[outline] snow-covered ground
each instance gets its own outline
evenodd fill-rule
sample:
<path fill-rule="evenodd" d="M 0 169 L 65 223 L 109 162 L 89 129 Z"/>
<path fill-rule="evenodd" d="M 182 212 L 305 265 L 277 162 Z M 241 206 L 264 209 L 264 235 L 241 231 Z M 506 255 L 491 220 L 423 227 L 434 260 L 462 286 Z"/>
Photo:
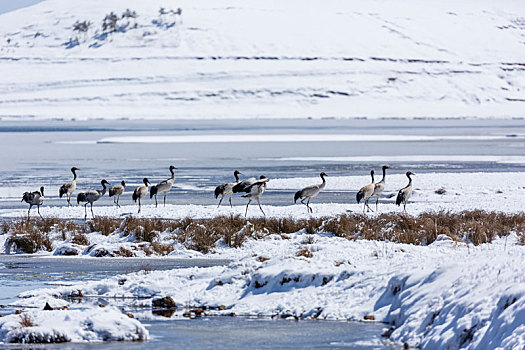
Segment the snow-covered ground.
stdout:
<path fill-rule="evenodd" d="M 385 1 L 298 1 L 182 0 L 174 4 L 166 0 L 138 1 L 123 0 L 72 2 L 65 0 L 46 0 L 37 5 L 0 15 L 0 92 L 0 117 L 5 120 L 32 119 L 208 118 L 395 117 L 523 117 L 525 74 L 524 64 L 525 6 L 521 0 L 489 1 Z M 128 8 L 137 13 L 136 19 L 119 19 L 116 33 L 103 33 L 101 26 L 103 18 L 113 10 L 119 17 Z M 88 21 L 92 24 L 86 33 L 73 32 L 73 23 Z M 159 15 L 160 7 L 174 12 Z M 180 6 L 183 15 L 173 14 Z"/>
<path fill-rule="evenodd" d="M 477 209 L 506 212 L 517 212 L 525 210 L 525 185 L 523 181 L 523 173 L 515 172 L 485 173 L 422 173 L 413 177 L 414 194 L 406 208 L 411 215 L 427 211 L 459 211 Z M 214 205 L 168 205 L 156 208 L 149 199 L 144 200 L 141 213 L 137 214 L 138 204 L 130 204 L 131 192 L 124 194 L 121 199 L 121 208 L 111 205 L 94 205 L 94 213 L 98 216 L 123 217 L 130 214 L 140 217 L 185 218 L 209 218 L 221 215 L 244 215 L 246 199 L 242 198 L 233 198 L 234 208 L 230 207 L 224 203 L 219 209 Z M 348 212 L 361 212 L 363 207 L 355 202 L 355 198 L 349 194 L 347 203 L 319 203 L 318 199 L 312 199 L 313 214 L 308 214 L 305 207 L 299 204 L 293 204 L 293 194 L 290 194 L 290 206 L 276 206 L 266 202 L 264 195 L 260 198 L 267 217 L 286 217 L 301 218 L 331 216 Z M 379 212 L 399 212 L 401 209 L 395 205 L 395 196 L 398 190 L 407 184 L 407 178 L 402 174 L 387 175 L 385 190 L 379 206 Z M 351 176 L 327 177 L 327 184 L 325 191 L 329 193 L 334 191 L 345 192 L 356 191 L 371 181 L 369 175 Z M 289 191 L 293 193 L 306 186 L 320 182 L 319 177 L 303 178 L 270 179 L 267 191 Z M 84 218 L 84 208 L 80 206 L 71 207 L 61 206 L 44 206 L 40 209 L 42 216 L 64 218 Z M 27 215 L 27 205 L 21 202 L 19 208 L 0 209 L 0 217 L 23 217 Z M 263 216 L 256 204 L 252 204 L 248 211 L 248 217 L 259 217 Z M 59 189 L 50 186 L 47 193 L 57 193 Z M 445 189 L 445 194 L 435 193 L 439 189 Z M 214 189 L 210 186 L 209 191 L 211 196 Z M 21 193 L 23 189 L 17 189 L 16 194 Z M 381 177 L 376 173 L 376 182 Z M 134 189 L 134 184 L 129 184 L 130 188 Z M 32 215 L 37 215 L 33 208 Z"/>
<path fill-rule="evenodd" d="M 522 348 L 525 343 L 524 315 L 525 293 L 524 272 L 525 248 L 518 243 L 516 236 L 496 240 L 490 244 L 471 246 L 441 236 L 430 246 L 419 246 L 360 240 L 354 241 L 322 234 L 312 235 L 301 232 L 285 236 L 273 235 L 263 240 L 250 240 L 240 249 L 217 246 L 215 257 L 234 259 L 229 265 L 205 268 L 190 268 L 146 273 L 139 272 L 96 281 L 24 292 L 17 304 L 28 306 L 40 306 L 48 302 L 55 307 L 69 305 L 66 300 L 56 298 L 82 293 L 85 297 L 122 298 L 146 298 L 132 299 L 128 304 L 149 307 L 153 298 L 170 296 L 179 307 L 173 318 L 181 317 L 187 307 L 210 306 L 214 307 L 225 306 L 225 310 L 215 309 L 214 314 L 227 314 L 290 317 L 347 320 L 361 320 L 366 316 L 373 316 L 376 321 L 384 321 L 391 325 L 390 340 L 430 349 L 443 348 L 452 349 L 462 347 L 470 349 L 505 348 Z M 305 249 L 311 253 L 310 258 L 299 252 Z"/>
<path fill-rule="evenodd" d="M 122 341 L 136 341 L 149 339 L 149 334 L 147 330 L 140 322 L 125 315 L 120 310 L 108 307 L 103 309 L 69 310 L 26 311 L 21 314 L 13 314 L 0 318 L 0 343 L 44 343 L 83 342 Z"/>

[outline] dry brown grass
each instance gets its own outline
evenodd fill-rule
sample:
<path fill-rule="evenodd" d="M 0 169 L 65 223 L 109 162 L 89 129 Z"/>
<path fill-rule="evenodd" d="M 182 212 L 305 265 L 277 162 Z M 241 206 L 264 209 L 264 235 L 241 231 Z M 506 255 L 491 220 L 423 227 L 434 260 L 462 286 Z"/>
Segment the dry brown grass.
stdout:
<path fill-rule="evenodd" d="M 160 255 L 167 255 L 173 251 L 174 250 L 173 245 L 168 243 L 152 242 L 151 245 L 151 249 L 152 247 L 153 251 Z"/>
<path fill-rule="evenodd" d="M 26 313 L 21 313 L 20 316 L 19 325 L 22 327 L 33 327 L 38 325 L 32 320 L 32 319 L 30 315 Z"/>
<path fill-rule="evenodd" d="M 299 249 L 296 254 L 297 257 L 301 257 L 302 256 L 307 258 L 311 258 L 313 257 L 313 253 L 310 251 L 308 247 L 303 247 Z"/>
<path fill-rule="evenodd" d="M 90 232 L 99 232 L 104 235 L 107 236 L 112 233 L 116 231 L 116 230 L 120 225 L 122 220 L 114 218 L 106 217 L 95 217 L 86 224 L 88 225 Z"/>
<path fill-rule="evenodd" d="M 75 244 L 86 246 L 90 244 L 86 234 L 82 233 L 75 233 L 72 237 L 71 242 Z"/>
<path fill-rule="evenodd" d="M 133 252 L 123 247 L 120 247 L 118 251 L 116 251 L 112 252 L 117 256 L 124 257 L 134 257 L 135 255 Z"/>
<path fill-rule="evenodd" d="M 463 241 L 477 245 L 490 241 L 499 236 L 505 236 L 513 232 L 520 236 L 521 242 L 525 245 L 525 213 L 508 214 L 475 210 L 457 213 L 445 212 L 428 212 L 415 216 L 387 213 L 374 217 L 357 214 L 348 214 L 335 217 L 315 218 L 295 220 L 290 218 L 257 218 L 247 220 L 239 216 L 221 216 L 210 219 L 195 219 L 187 218 L 176 220 L 139 218 L 129 217 L 122 219 L 98 217 L 86 223 L 77 224 L 73 221 L 53 218 L 42 220 L 26 220 L 4 221 L 2 225 L 2 231 L 11 233 L 7 244 L 15 244 L 22 251 L 32 253 L 41 249 L 52 250 L 49 233 L 56 232 L 62 234 L 62 239 L 66 239 L 66 233 L 72 236 L 72 243 L 88 246 L 89 242 L 85 234 L 89 232 L 100 232 L 105 235 L 116 234 L 133 235 L 135 242 L 149 242 L 140 247 L 149 255 L 154 254 L 167 255 L 173 250 L 173 244 L 159 242 L 159 234 L 165 232 L 173 239 L 192 249 L 205 253 L 210 252 L 220 240 L 231 247 L 241 247 L 248 238 L 259 239 L 271 234 L 279 234 L 285 240 L 288 234 L 303 230 L 310 234 L 305 239 L 305 244 L 314 243 L 314 233 L 327 233 L 348 239 L 384 240 L 401 243 L 418 244 L 431 244 L 440 233 L 446 235 L 457 241 Z"/>

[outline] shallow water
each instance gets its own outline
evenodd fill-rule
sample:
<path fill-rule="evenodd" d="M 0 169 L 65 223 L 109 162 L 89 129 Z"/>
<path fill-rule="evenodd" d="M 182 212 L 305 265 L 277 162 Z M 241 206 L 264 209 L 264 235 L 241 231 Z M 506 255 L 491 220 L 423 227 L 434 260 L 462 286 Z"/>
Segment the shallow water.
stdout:
<path fill-rule="evenodd" d="M 102 177 L 114 184 L 126 179 L 129 191 L 122 196 L 121 203 L 130 203 L 132 190 L 146 176 L 153 184 L 169 177 L 168 168 L 170 164 L 177 166 L 175 186 L 168 196 L 168 204 L 217 204 L 213 194 L 214 187 L 224 182 L 233 181 L 233 170 L 238 169 L 247 176 L 265 175 L 271 178 L 314 177 L 322 170 L 331 175 L 361 175 L 367 180 L 370 167 L 379 171 L 381 164 L 389 163 L 393 168 L 390 172 L 403 173 L 409 169 L 418 173 L 433 172 L 525 171 L 525 160 L 485 161 L 482 155 L 524 157 L 525 137 L 525 120 L 339 120 L 335 119 L 313 120 L 296 120 L 156 121 L 103 121 L 73 122 L 57 121 L 24 123 L 0 122 L 0 160 L 3 169 L 0 180 L 0 208 L 22 208 L 27 206 L 20 202 L 22 191 L 35 190 L 43 184 L 47 188 L 45 205 L 63 205 L 66 201 L 58 199 L 58 187 L 73 178 L 69 170 L 72 166 L 80 167 L 77 191 L 99 188 Z M 321 135 L 354 135 L 366 139 L 359 141 L 333 141 L 325 137 L 322 141 L 268 142 L 234 142 L 241 136 L 278 134 L 291 138 L 303 135 L 314 137 Z M 154 143 L 156 138 L 178 136 L 203 138 L 207 135 L 228 135 L 232 142 L 206 142 Z M 262 199 L 264 204 L 287 205 L 293 202 L 293 191 L 271 191 L 271 184 Z M 315 201 L 322 202 L 345 203 L 354 197 L 355 192 L 350 188 L 347 192 L 322 192 Z M 398 136 L 404 135 L 411 140 L 382 141 L 378 135 Z M 107 143 L 107 138 L 126 137 L 126 143 Z M 105 195 L 96 205 L 108 205 L 112 200 Z M 148 137 L 151 142 L 141 143 L 128 142 L 138 138 Z M 435 139 L 436 136 L 457 137 L 454 139 Z M 234 198 L 234 203 L 243 204 L 245 199 Z M 400 160 L 391 160 L 398 156 L 405 157 Z M 354 161 L 347 157 L 361 157 Z"/>
<path fill-rule="evenodd" d="M 233 317 L 206 317 L 198 319 L 163 319 L 163 317 L 141 319 L 141 310 L 136 310 L 135 316 L 146 324 L 153 339 L 147 342 L 90 344 L 67 344 L 31 346 L 32 349 L 109 349 L 113 348 L 140 349 L 189 349 L 273 349 L 277 348 L 304 349 L 336 349 L 340 348 L 361 349 L 378 349 L 386 347 L 381 341 L 380 335 L 385 325 L 374 323 L 320 321 L 300 321 L 260 319 Z M 21 256 L 0 256 L 0 302 L 3 306 L 0 313 L 5 314 L 14 312 L 14 308 L 7 306 L 22 291 L 36 288 L 49 287 L 49 283 L 94 280 L 147 267 L 152 270 L 178 268 L 192 266 L 210 266 L 227 263 L 223 260 L 201 259 L 159 259 L 129 258 L 125 259 L 113 258 L 109 259 L 79 258 L 74 259 Z M 8 348 L 27 348 L 27 346 L 9 346 Z M 134 311 L 127 308 L 123 308 L 127 311 Z M 111 304 L 111 300 L 103 299 Z"/>

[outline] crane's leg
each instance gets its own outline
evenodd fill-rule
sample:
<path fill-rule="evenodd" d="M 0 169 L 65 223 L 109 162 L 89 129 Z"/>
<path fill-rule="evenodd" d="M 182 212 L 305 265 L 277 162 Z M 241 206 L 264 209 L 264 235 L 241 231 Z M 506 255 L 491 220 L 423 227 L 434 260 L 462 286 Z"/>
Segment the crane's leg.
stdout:
<path fill-rule="evenodd" d="M 68 202 L 68 207 L 70 207 L 70 200 L 71 196 L 68 194 L 66 194 L 67 204 Z"/>
<path fill-rule="evenodd" d="M 28 210 L 28 218 L 27 218 L 29 222 L 30 216 L 30 211 L 32 207 L 31 203 L 30 206 Z"/>
<path fill-rule="evenodd" d="M 378 205 L 379 197 L 380 196 L 376 197 L 376 212 L 378 209 Z"/>
<path fill-rule="evenodd" d="M 88 204 L 86 201 L 85 208 L 85 220 L 87 220 L 87 204 Z"/>
<path fill-rule="evenodd" d="M 155 205 L 156 209 L 158 204 L 157 201 L 157 195 L 155 195 L 155 199 L 156 207 Z"/>
<path fill-rule="evenodd" d="M 311 207 L 309 206 L 310 200 L 309 198 L 306 205 L 309 213 L 313 213 L 313 211 Z"/>
<path fill-rule="evenodd" d="M 223 196 L 221 196 L 221 198 L 218 204 L 217 208 L 219 208 L 220 205 L 223 199 Z"/>
<path fill-rule="evenodd" d="M 43 218 L 39 211 L 39 205 L 37 205 L 37 211 L 38 213 L 41 218 L 42 220 Z"/>
<path fill-rule="evenodd" d="M 117 198 L 117 202 L 116 202 L 118 207 L 120 208 L 119 200 L 120 198 L 120 194 Z"/>
<path fill-rule="evenodd" d="M 375 212 L 369 207 L 368 203 L 368 199 L 367 201 L 366 199 L 365 204 L 367 208 L 367 212 L 370 211 Z"/>
<path fill-rule="evenodd" d="M 309 212 L 308 205 L 309 204 L 307 204 L 303 201 L 307 198 L 303 198 L 301 201 L 301 203 L 305 205 L 307 208 L 307 212 Z"/>
<path fill-rule="evenodd" d="M 93 207 L 93 203 L 90 203 L 91 212 L 92 214 L 92 218 L 94 218 Z"/>
<path fill-rule="evenodd" d="M 164 208 L 166 203 L 166 198 L 167 194 L 165 194 L 164 197 Z"/>
<path fill-rule="evenodd" d="M 141 205 L 140 196 L 138 199 L 139 204 L 139 208 L 138 213 L 142 212 L 141 211 Z"/>
<path fill-rule="evenodd" d="M 252 200 L 250 198 L 249 201 L 247 204 L 245 214 L 245 218 L 247 215 L 247 213 L 248 207 Z"/>
<path fill-rule="evenodd" d="M 261 199 L 257 198 L 257 201 L 260 209 L 264 216 L 266 216 L 261 206 L 260 200 Z"/>
<path fill-rule="evenodd" d="M 231 208 L 233 208 L 231 199 L 232 199 L 231 193 L 229 196 L 229 203 Z"/>
<path fill-rule="evenodd" d="M 404 203 L 404 211 L 406 214 L 406 200 Z"/>

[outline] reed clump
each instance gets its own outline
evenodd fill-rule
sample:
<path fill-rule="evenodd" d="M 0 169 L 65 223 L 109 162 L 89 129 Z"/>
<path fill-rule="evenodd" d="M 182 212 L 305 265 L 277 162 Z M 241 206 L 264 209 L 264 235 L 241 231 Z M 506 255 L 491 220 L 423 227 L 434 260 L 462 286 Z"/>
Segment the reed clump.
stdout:
<path fill-rule="evenodd" d="M 394 242 L 420 245 L 431 244 L 440 235 L 446 235 L 456 241 L 462 241 L 476 245 L 489 242 L 498 237 L 506 236 L 513 233 L 519 236 L 521 244 L 525 244 L 525 213 L 510 213 L 488 212 L 481 210 L 474 210 L 455 213 L 444 211 L 423 213 L 417 216 L 393 213 L 385 213 L 374 217 L 355 213 L 329 217 L 302 219 L 284 218 L 256 218 L 246 219 L 240 216 L 220 216 L 208 219 L 197 219 L 187 218 L 172 220 L 167 219 L 126 217 L 126 219 L 98 217 L 85 223 L 77 223 L 71 220 L 62 220 L 54 218 L 44 219 L 4 221 L 1 225 L 2 231 L 9 235 L 7 244 L 27 253 L 32 253 L 43 249 L 52 251 L 51 237 L 64 240 L 69 236 L 74 244 L 89 245 L 89 235 L 98 232 L 106 236 L 114 234 L 132 237 L 131 241 L 146 244 L 139 247 L 149 254 L 168 255 L 173 249 L 173 241 L 179 242 L 187 248 L 206 253 L 212 251 L 219 241 L 233 248 L 241 247 L 247 239 L 261 239 L 273 233 L 287 239 L 289 234 L 302 231 L 311 235 L 319 233 L 350 239 L 382 240 Z M 122 252 L 121 256 L 127 256 L 128 252 Z"/>

